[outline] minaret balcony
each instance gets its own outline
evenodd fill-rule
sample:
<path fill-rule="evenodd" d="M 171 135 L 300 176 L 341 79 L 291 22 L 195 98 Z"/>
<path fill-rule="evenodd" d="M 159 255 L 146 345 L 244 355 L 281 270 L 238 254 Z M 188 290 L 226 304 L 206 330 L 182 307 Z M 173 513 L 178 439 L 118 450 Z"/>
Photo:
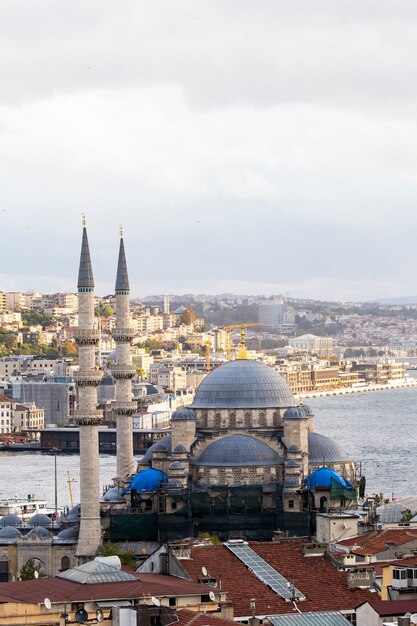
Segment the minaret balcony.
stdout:
<path fill-rule="evenodd" d="M 136 374 L 136 370 L 133 366 L 116 364 L 111 366 L 110 370 L 114 379 L 132 379 Z"/>
<path fill-rule="evenodd" d="M 117 327 L 112 330 L 112 337 L 115 342 L 121 342 L 126 343 L 131 342 L 136 333 L 133 327 L 123 327 L 117 328 Z"/>
<path fill-rule="evenodd" d="M 113 403 L 112 408 L 115 415 L 132 415 L 138 411 L 137 403 L 133 402 L 117 402 L 117 401 Z"/>
<path fill-rule="evenodd" d="M 100 370 L 84 370 L 80 371 L 73 372 L 73 377 L 78 387 L 94 387 L 99 385 L 103 375 L 103 372 Z"/>
<path fill-rule="evenodd" d="M 79 426 L 92 426 L 101 424 L 103 417 L 102 411 L 96 409 L 92 409 L 87 411 L 83 409 L 77 409 L 75 416 L 75 423 Z"/>
<path fill-rule="evenodd" d="M 94 346 L 98 344 L 100 337 L 100 333 L 98 329 L 82 329 L 78 328 L 73 333 L 75 341 L 79 346 L 87 346 L 92 345 Z"/>

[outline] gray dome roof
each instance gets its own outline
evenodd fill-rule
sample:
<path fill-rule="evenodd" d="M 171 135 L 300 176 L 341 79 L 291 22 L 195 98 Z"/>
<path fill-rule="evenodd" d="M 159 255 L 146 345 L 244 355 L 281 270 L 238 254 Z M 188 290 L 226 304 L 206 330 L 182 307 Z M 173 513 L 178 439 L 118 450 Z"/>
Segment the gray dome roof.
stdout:
<path fill-rule="evenodd" d="M 292 406 L 294 402 L 294 397 L 288 385 L 279 373 L 272 368 L 257 361 L 251 360 L 237 360 L 225 364 L 215 369 L 203 379 L 197 390 L 191 407 L 195 409 L 226 408 L 283 408 Z"/>
<path fill-rule="evenodd" d="M 76 504 L 73 508 L 72 507 L 66 516 L 65 521 L 70 522 L 79 522 L 80 520 L 80 504 Z"/>
<path fill-rule="evenodd" d="M 298 407 L 291 407 L 286 410 L 283 415 L 283 419 L 306 419 L 307 416 L 305 412 L 302 407 L 296 406 Z"/>
<path fill-rule="evenodd" d="M 170 464 L 169 469 L 177 470 L 178 469 L 183 469 L 183 467 L 179 461 L 175 461 Z"/>
<path fill-rule="evenodd" d="M 353 459 L 337 444 L 331 439 L 315 432 L 310 432 L 308 435 L 309 463 L 319 463 L 321 464 L 330 462 L 349 461 Z"/>
<path fill-rule="evenodd" d="M 285 466 L 288 467 L 300 467 L 300 463 L 293 459 L 287 459 L 285 462 Z"/>
<path fill-rule="evenodd" d="M 299 485 L 299 481 L 296 477 L 290 476 L 289 476 L 285 478 L 283 484 L 284 487 L 298 487 Z"/>
<path fill-rule="evenodd" d="M 78 531 L 79 533 L 78 527 L 71 527 L 63 530 L 54 538 L 54 543 L 69 544 L 75 544 L 78 540 Z"/>
<path fill-rule="evenodd" d="M 176 421 L 176 420 L 180 421 L 185 420 L 195 420 L 196 416 L 194 412 L 190 409 L 186 407 L 182 407 L 174 412 L 171 417 L 171 421 Z"/>
<path fill-rule="evenodd" d="M 314 414 L 312 410 L 309 405 L 303 404 L 301 407 L 307 417 L 312 416 L 314 416 Z"/>
<path fill-rule="evenodd" d="M 162 450 L 166 450 L 170 455 L 172 446 L 172 439 L 171 435 L 167 435 L 158 441 L 148 448 L 143 458 L 140 462 L 142 465 L 144 461 L 151 461 L 154 451 Z"/>
<path fill-rule="evenodd" d="M 45 527 L 41 526 L 38 526 L 34 528 L 26 535 L 26 538 L 30 539 L 30 538 L 34 537 L 43 538 L 41 539 L 51 538 L 51 534 Z"/>
<path fill-rule="evenodd" d="M 261 441 L 251 436 L 236 434 L 221 439 L 210 444 L 194 462 L 195 465 L 217 467 L 233 467 L 274 465 L 280 464 L 281 460 L 277 452 Z"/>
<path fill-rule="evenodd" d="M 13 514 L 8 514 L 0 518 L 0 527 L 12 526 L 15 527 L 22 525 L 22 521 L 17 515 Z"/>
<path fill-rule="evenodd" d="M 42 513 L 38 513 L 31 517 L 28 522 L 28 526 L 33 527 L 42 526 L 47 528 L 52 526 L 52 520 L 46 515 Z"/>
<path fill-rule="evenodd" d="M 20 531 L 15 527 L 11 526 L 6 526 L 0 529 L 0 544 L 2 539 L 15 539 L 22 536 Z"/>
<path fill-rule="evenodd" d="M 288 451 L 291 452 L 300 452 L 300 448 L 297 445 L 293 444 L 288 447 Z"/>
<path fill-rule="evenodd" d="M 179 454 L 183 454 L 187 452 L 185 447 L 181 444 L 178 444 L 175 448 L 173 452 Z"/>
<path fill-rule="evenodd" d="M 108 502 L 116 502 L 124 499 L 121 496 L 122 491 L 123 490 L 116 486 L 107 490 L 106 492 L 101 499 L 101 501 Z"/>

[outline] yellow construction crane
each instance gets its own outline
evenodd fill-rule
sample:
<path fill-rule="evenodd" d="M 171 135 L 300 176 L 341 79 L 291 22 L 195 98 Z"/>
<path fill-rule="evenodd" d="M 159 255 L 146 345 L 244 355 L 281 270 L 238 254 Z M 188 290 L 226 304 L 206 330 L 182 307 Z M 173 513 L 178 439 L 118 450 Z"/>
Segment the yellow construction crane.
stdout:
<path fill-rule="evenodd" d="M 264 324 L 260 323 L 242 323 L 238 324 L 227 325 L 220 327 L 220 330 L 224 330 L 227 331 L 226 348 L 226 355 L 229 361 L 231 357 L 232 347 L 231 331 L 234 329 L 241 328 L 241 334 L 240 349 L 237 358 L 240 359 L 249 359 L 248 354 L 246 350 L 246 344 L 245 329 L 249 327 L 264 326 Z"/>

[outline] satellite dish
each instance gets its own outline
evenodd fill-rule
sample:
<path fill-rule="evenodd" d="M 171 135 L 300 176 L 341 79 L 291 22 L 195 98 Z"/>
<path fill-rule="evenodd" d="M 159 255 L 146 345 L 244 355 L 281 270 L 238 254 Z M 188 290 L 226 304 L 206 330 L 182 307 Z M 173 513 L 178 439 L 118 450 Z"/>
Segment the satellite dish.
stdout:
<path fill-rule="evenodd" d="M 215 601 L 215 597 L 216 599 L 214 592 L 212 591 L 209 592 L 209 597 L 211 601 Z"/>
<path fill-rule="evenodd" d="M 51 609 L 52 605 L 51 601 L 47 596 L 44 600 L 44 604 L 46 609 L 49 610 Z"/>
<path fill-rule="evenodd" d="M 151 599 L 152 602 L 155 606 L 160 607 L 160 603 L 161 604 L 159 599 L 154 596 L 152 596 Z"/>
<path fill-rule="evenodd" d="M 39 573 L 36 569 L 34 572 L 34 578 L 37 579 L 39 578 Z"/>
<path fill-rule="evenodd" d="M 207 577 L 208 573 L 207 569 L 205 569 L 207 568 L 203 566 L 201 571 L 202 571 L 203 576 Z"/>
<path fill-rule="evenodd" d="M 101 609 L 97 609 L 96 611 L 96 615 L 97 621 L 98 622 L 100 623 L 104 621 L 104 615 L 102 610 Z"/>
<path fill-rule="evenodd" d="M 88 619 L 88 614 L 86 610 L 82 608 L 81 608 L 77 610 L 75 614 L 75 620 L 80 624 L 84 624 Z"/>

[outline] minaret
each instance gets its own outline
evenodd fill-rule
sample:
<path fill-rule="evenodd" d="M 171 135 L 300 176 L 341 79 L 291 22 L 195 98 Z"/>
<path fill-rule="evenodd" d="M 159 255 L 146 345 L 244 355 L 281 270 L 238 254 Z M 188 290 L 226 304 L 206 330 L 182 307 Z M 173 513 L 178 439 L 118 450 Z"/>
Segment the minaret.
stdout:
<path fill-rule="evenodd" d="M 81 563 L 95 556 L 102 542 L 102 534 L 100 518 L 99 469 L 99 454 L 98 427 L 102 420 L 102 414 L 97 409 L 97 388 L 103 374 L 96 367 L 95 350 L 99 340 L 98 330 L 94 328 L 94 282 L 85 221 L 83 217 L 83 230 L 78 282 L 78 293 L 79 325 L 75 335 L 79 353 L 79 370 L 74 376 L 78 390 L 78 406 L 75 419 L 76 423 L 79 427 L 80 449 L 80 485 L 81 515 L 79 537 L 76 554 Z"/>
<path fill-rule="evenodd" d="M 134 332 L 131 326 L 130 309 L 130 291 L 124 246 L 123 233 L 121 228 L 120 233 L 120 245 L 115 289 L 116 309 L 116 328 L 112 331 L 113 338 L 116 343 L 116 364 L 111 367 L 111 371 L 116 383 L 116 398 L 113 408 L 117 423 L 117 478 L 122 479 L 134 472 L 132 429 L 132 415 L 137 408 L 132 399 L 132 379 L 136 373 L 132 363 L 131 349 L 130 345 Z"/>

